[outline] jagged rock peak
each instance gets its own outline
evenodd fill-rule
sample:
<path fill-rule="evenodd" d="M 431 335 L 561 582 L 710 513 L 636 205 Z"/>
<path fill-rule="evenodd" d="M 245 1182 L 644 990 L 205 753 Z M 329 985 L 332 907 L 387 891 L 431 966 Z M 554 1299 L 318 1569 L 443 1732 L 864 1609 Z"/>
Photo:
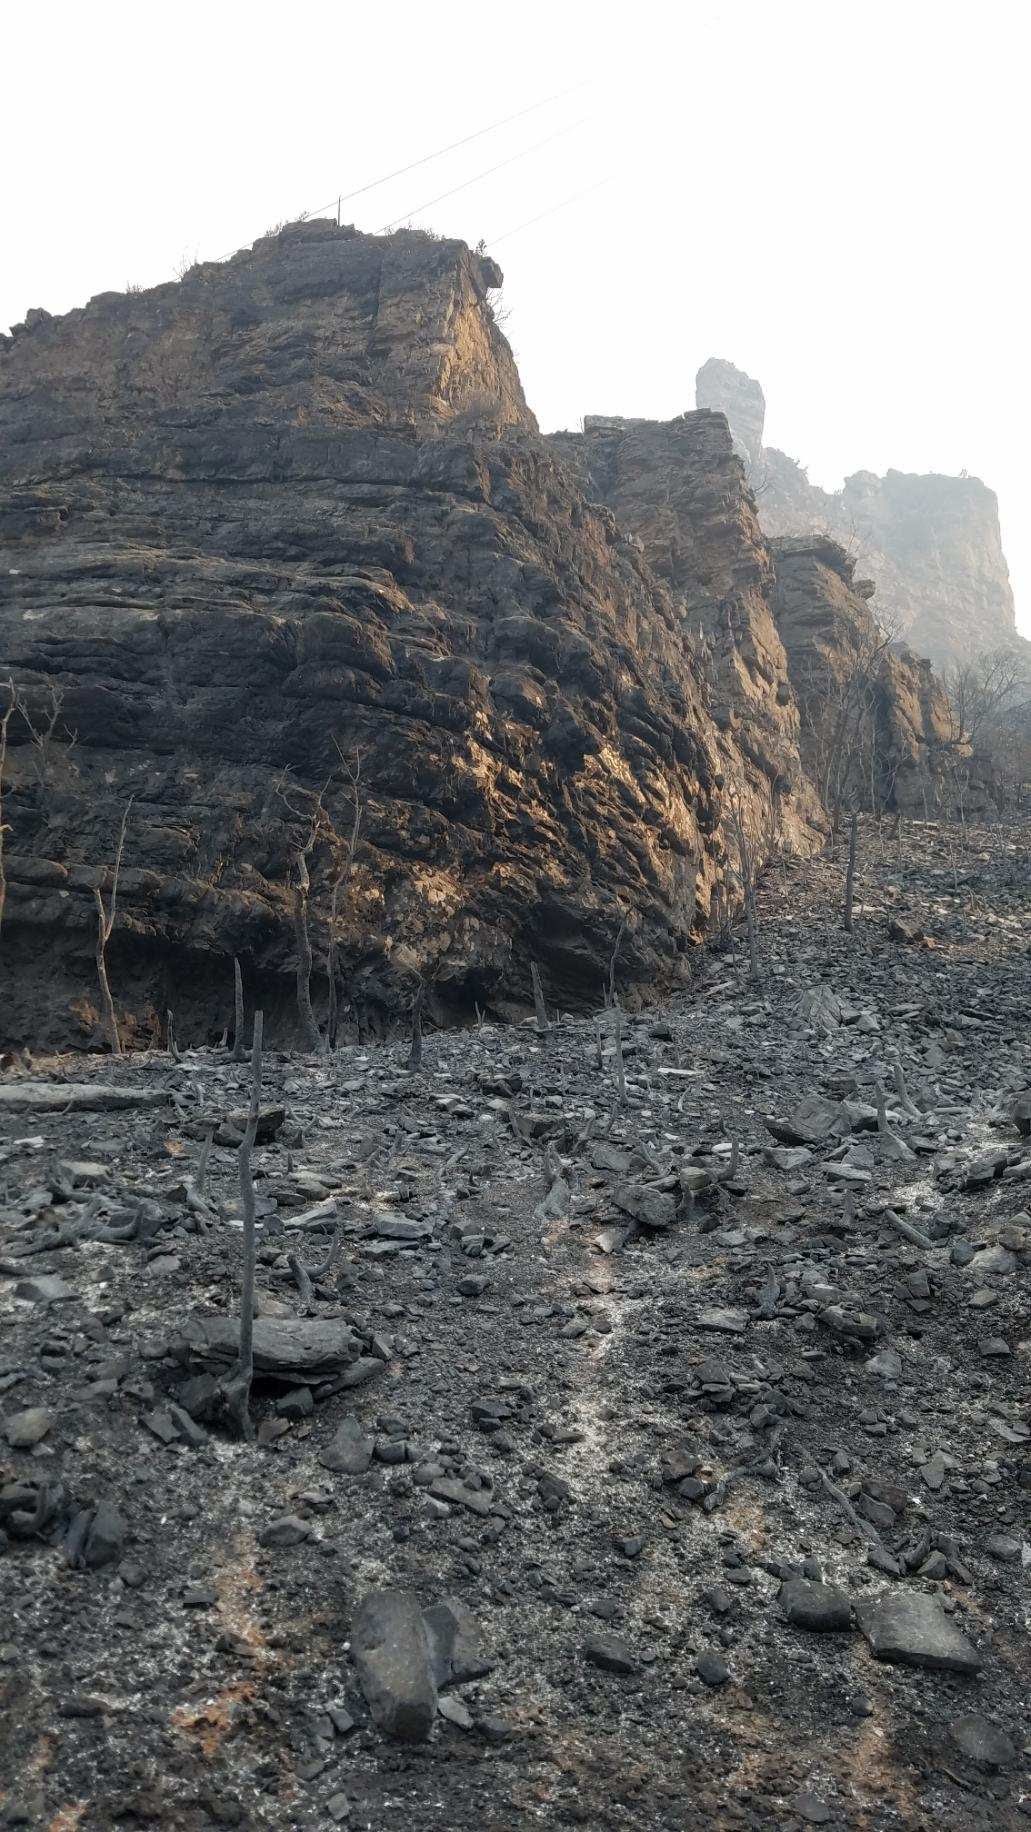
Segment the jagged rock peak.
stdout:
<path fill-rule="evenodd" d="M 709 358 L 698 371 L 696 378 L 696 403 L 698 408 L 707 408 L 724 414 L 728 420 L 735 449 L 743 459 L 750 473 L 758 463 L 762 453 L 766 406 L 765 396 L 759 383 L 726 359 Z"/>

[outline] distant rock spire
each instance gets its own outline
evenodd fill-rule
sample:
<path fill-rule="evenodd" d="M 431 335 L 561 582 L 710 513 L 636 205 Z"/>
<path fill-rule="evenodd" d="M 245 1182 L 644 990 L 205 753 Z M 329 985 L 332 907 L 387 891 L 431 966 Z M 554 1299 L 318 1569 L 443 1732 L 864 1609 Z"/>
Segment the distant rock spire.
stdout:
<path fill-rule="evenodd" d="M 766 401 L 760 384 L 727 360 L 711 357 L 700 368 L 696 377 L 696 404 L 699 409 L 709 409 L 723 413 L 728 420 L 735 449 L 744 461 L 750 473 L 757 467 L 762 453 Z"/>

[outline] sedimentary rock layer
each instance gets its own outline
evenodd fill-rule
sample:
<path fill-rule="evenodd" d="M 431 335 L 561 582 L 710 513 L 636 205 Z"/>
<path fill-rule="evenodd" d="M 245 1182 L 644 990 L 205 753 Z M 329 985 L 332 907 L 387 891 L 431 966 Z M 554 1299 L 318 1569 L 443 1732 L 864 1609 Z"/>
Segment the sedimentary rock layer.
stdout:
<path fill-rule="evenodd" d="M 749 821 L 798 845 L 812 843 L 787 711 L 772 735 L 762 721 L 780 692 L 780 661 L 756 654 L 755 737 L 743 710 L 709 715 L 706 684 L 684 636 L 698 606 L 663 587 L 609 510 L 589 505 L 567 466 L 540 438 L 488 300 L 500 273 L 460 244 L 409 233 L 378 239 L 313 221 L 147 293 L 101 296 L 60 320 L 34 311 L 0 353 L 0 679 L 13 681 L 20 707 L 10 721 L 5 792 L 7 902 L 0 955 L 6 1040 L 95 1037 L 95 888 L 109 883 L 122 815 L 129 815 L 109 967 L 127 1038 L 153 1036 L 172 1006 L 184 1035 L 219 1035 L 229 1016 L 233 954 L 275 1033 L 291 1026 L 298 855 L 310 874 L 316 1005 L 322 1001 L 333 882 L 341 978 L 356 1014 L 372 1023 L 409 1002 L 419 974 L 439 1016 L 524 1000 L 533 957 L 558 1004 L 594 1001 L 617 933 L 624 983 L 653 990 L 676 981 L 726 859 L 721 823 L 728 786 L 738 789 Z M 734 607 L 765 589 L 721 470 L 711 511 L 722 542 L 709 581 L 701 534 L 693 572 L 704 602 Z"/>

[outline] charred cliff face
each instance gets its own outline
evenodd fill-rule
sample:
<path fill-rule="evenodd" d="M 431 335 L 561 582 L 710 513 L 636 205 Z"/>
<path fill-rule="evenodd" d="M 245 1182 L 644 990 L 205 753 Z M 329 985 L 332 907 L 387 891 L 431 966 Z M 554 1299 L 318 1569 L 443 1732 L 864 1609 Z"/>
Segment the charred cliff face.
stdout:
<path fill-rule="evenodd" d="M 798 708 L 791 688 L 785 651 L 773 617 L 774 570 L 769 547 L 760 530 L 753 499 L 723 415 L 699 410 L 666 423 L 588 416 L 582 434 L 555 434 L 551 441 L 577 469 L 589 493 L 609 506 L 639 543 L 645 558 L 669 589 L 706 684 L 726 788 L 747 812 L 748 829 L 760 851 L 810 849 L 823 820 L 819 802 L 800 760 Z"/>
<path fill-rule="evenodd" d="M 793 689 L 801 709 L 801 755 L 826 807 L 835 810 L 848 806 L 877 810 L 884 808 L 924 817 L 956 797 L 956 769 L 964 770 L 963 787 L 972 806 L 984 805 L 983 764 L 970 785 L 971 757 L 946 694 L 928 662 L 889 642 L 868 610 L 869 582 L 855 581 L 855 560 L 829 538 L 786 537 L 771 542 L 776 574 L 774 613 L 785 647 Z"/>
<path fill-rule="evenodd" d="M 711 710 L 722 740 L 725 779 L 761 809 L 764 783 L 771 790 L 766 833 L 800 847 L 803 823 L 846 806 L 927 814 L 948 805 L 961 792 L 968 806 L 985 806 L 986 761 L 973 764 L 946 695 L 929 664 L 888 639 L 871 610 L 872 581 L 856 579 L 856 561 L 826 534 L 767 539 L 760 529 L 756 501 L 747 481 L 747 452 L 762 435 L 762 392 L 728 364 L 713 362 L 699 373 L 699 393 L 727 391 L 740 424 L 736 438 L 725 414 L 701 409 L 668 423 L 587 418 L 582 435 L 556 434 L 553 440 L 578 467 L 589 491 L 601 498 L 638 537 L 648 561 L 668 585 L 694 639 L 709 685 Z M 775 785 L 791 780 L 796 792 L 782 803 Z"/>
<path fill-rule="evenodd" d="M 730 693 L 714 721 L 685 633 L 684 593 L 665 589 L 609 510 L 588 503 L 568 468 L 539 437 L 487 297 L 501 276 L 460 244 L 409 233 L 378 239 L 315 221 L 264 239 L 226 264 L 198 266 L 180 283 L 137 295 L 105 295 L 60 320 L 35 312 L 0 354 L 0 677 L 15 684 L 4 785 L 7 898 L 0 951 L 6 1041 L 94 1038 L 96 886 L 109 883 L 122 817 L 130 810 L 109 969 L 128 1038 L 152 1036 L 171 1006 L 185 1036 L 218 1036 L 228 1019 L 233 956 L 284 1036 L 291 1021 L 295 891 L 302 864 L 310 879 L 317 1004 L 334 897 L 341 979 L 369 1023 L 409 1001 L 418 974 L 440 1016 L 524 1000 L 534 957 L 553 1000 L 568 1006 L 594 1001 L 617 933 L 623 982 L 655 990 L 678 980 L 726 856 L 720 824 L 728 776 L 779 804 L 782 834 L 806 841 L 787 712 L 774 758 Z M 712 622 L 763 592 L 763 552 L 745 553 L 723 479 L 710 510 L 727 552 L 712 556 Z M 772 670 L 754 703 L 775 706 L 781 677 L 756 640 L 756 668 Z M 706 535 L 689 564 L 704 571 Z"/>
<path fill-rule="evenodd" d="M 996 495 L 978 478 L 907 474 L 891 469 L 883 478 L 865 470 L 847 477 L 841 491 L 832 494 L 811 483 L 800 464 L 763 442 L 765 402 L 760 384 L 728 362 L 712 358 L 697 372 L 697 405 L 725 413 L 756 493 L 763 530 L 772 537 L 831 538 L 857 554 L 861 572 L 875 581 L 878 618 L 937 666 L 966 662 L 975 655 L 1010 645 L 1027 650 L 1031 673 L 1031 648 L 1016 635 L 1014 600 L 1002 546 Z"/>

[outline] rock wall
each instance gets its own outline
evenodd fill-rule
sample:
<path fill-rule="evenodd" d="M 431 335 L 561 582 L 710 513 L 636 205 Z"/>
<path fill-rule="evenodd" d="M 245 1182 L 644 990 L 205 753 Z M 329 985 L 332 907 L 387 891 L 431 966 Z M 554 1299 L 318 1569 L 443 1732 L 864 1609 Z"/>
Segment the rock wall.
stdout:
<path fill-rule="evenodd" d="M 1014 601 L 1002 545 L 996 495 L 977 478 L 906 474 L 892 469 L 883 478 L 865 470 L 846 478 L 842 491 L 830 493 L 810 483 L 801 464 L 763 443 L 764 396 L 758 383 L 728 362 L 713 358 L 697 372 L 697 404 L 725 412 L 748 466 L 763 529 L 772 536 L 830 536 L 855 554 L 860 572 L 875 581 L 878 618 L 901 634 L 917 652 L 942 665 L 1022 641 L 1016 634 Z"/>
<path fill-rule="evenodd" d="M 774 574 L 769 546 L 763 538 L 740 459 L 735 455 L 724 415 L 700 411 L 666 422 L 588 416 L 582 434 L 557 433 L 549 440 L 578 471 L 588 492 L 606 504 L 637 540 L 649 564 L 670 589 L 709 691 L 709 702 L 718 733 L 723 778 L 747 807 L 750 832 L 765 843 L 803 851 L 823 819 L 818 799 L 799 761 L 799 712 L 790 686 L 786 654 L 772 614 Z"/>
<path fill-rule="evenodd" d="M 768 828 L 797 850 L 806 822 L 819 822 L 822 804 L 833 804 L 845 760 L 848 794 L 862 805 L 914 813 L 940 810 L 961 747 L 945 693 L 929 666 L 904 649 L 888 648 L 869 606 L 873 584 L 855 578 L 856 561 L 828 537 L 764 538 L 742 460 L 723 413 L 700 409 L 667 423 L 587 417 L 582 434 L 553 434 L 551 441 L 577 469 L 588 491 L 599 497 L 638 538 L 646 558 L 672 592 L 707 680 L 712 713 L 724 745 L 721 767 L 731 786 L 745 781 L 754 831 L 762 831 L 762 783 L 767 784 L 773 819 Z M 756 411 L 756 397 L 741 388 L 738 398 Z M 730 365 L 708 365 L 717 383 Z M 787 783 L 792 792 L 782 801 L 778 790 Z"/>
<path fill-rule="evenodd" d="M 95 1040 L 95 888 L 109 882 L 121 817 L 130 812 L 109 970 L 128 1039 L 155 1037 L 170 1006 L 184 1037 L 218 1037 L 230 1018 L 233 955 L 275 1035 L 291 1035 L 295 861 L 309 838 L 316 1005 L 322 1004 L 331 883 L 337 878 L 341 978 L 360 1021 L 375 1026 L 409 1004 L 418 972 L 438 1018 L 525 1003 L 531 958 L 540 961 L 550 997 L 567 1007 L 595 1002 L 616 933 L 628 921 L 619 963 L 625 987 L 656 992 L 681 978 L 727 856 L 721 826 L 728 780 L 760 814 L 775 799 L 782 839 L 811 845 L 788 709 L 754 739 L 731 689 L 773 718 L 783 666 L 761 619 L 765 550 L 752 550 L 726 430 L 708 415 L 707 441 L 725 449 L 706 512 L 726 548 L 690 558 L 710 627 L 756 603 L 754 631 L 719 665 L 726 708 L 717 724 L 685 631 L 685 590 L 670 594 L 608 509 L 588 504 L 567 464 L 540 439 L 487 298 L 500 273 L 459 244 L 409 232 L 379 239 L 315 221 L 263 239 L 227 263 L 196 266 L 182 282 L 135 295 L 104 295 L 59 320 L 34 311 L 0 351 L 0 681 L 13 680 L 21 709 L 11 718 L 5 790 L 7 904 L 0 944 L 0 1025 L 7 1043 Z"/>
<path fill-rule="evenodd" d="M 983 764 L 971 775 L 969 746 L 963 744 L 945 692 L 928 662 L 903 647 L 887 647 L 867 608 L 868 586 L 855 580 L 855 560 L 837 543 L 825 537 L 786 537 L 772 542 L 776 579 L 774 613 L 787 655 L 791 681 L 801 712 L 802 753 L 807 769 L 828 803 L 834 799 L 830 778 L 846 761 L 833 755 L 835 745 L 847 747 L 852 761 L 842 780 L 864 807 L 883 807 L 926 818 L 956 795 L 955 770 L 964 769 L 963 791 L 968 809 L 984 806 Z"/>

